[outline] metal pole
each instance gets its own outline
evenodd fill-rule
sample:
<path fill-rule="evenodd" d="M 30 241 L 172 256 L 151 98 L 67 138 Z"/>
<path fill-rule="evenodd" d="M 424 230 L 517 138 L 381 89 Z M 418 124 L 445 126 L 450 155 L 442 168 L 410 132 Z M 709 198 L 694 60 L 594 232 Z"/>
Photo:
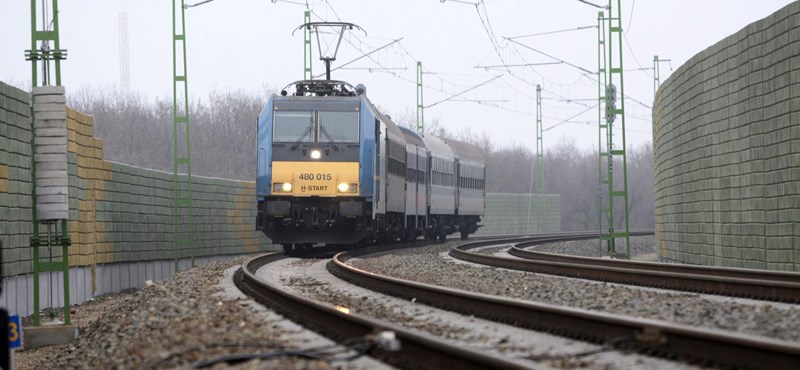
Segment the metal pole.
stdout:
<path fill-rule="evenodd" d="M 654 55 L 653 64 L 654 62 L 654 101 L 659 85 L 660 85 L 659 68 L 659 59 L 658 55 Z"/>
<path fill-rule="evenodd" d="M 191 267 L 195 267 L 195 248 L 193 234 L 193 215 L 190 131 L 189 100 L 187 70 L 185 14 L 184 0 L 180 0 L 180 15 L 177 11 L 176 0 L 172 0 L 173 25 L 172 29 L 173 53 L 173 183 L 173 222 L 174 244 L 173 251 L 175 272 L 179 272 L 179 262 L 181 251 L 186 248 L 190 249 Z M 178 90 L 182 86 L 182 113 L 179 113 Z M 183 127 L 184 140 L 178 140 Z M 185 181 L 181 181 L 181 172 L 185 172 Z M 177 55 L 180 49 L 182 60 L 179 61 Z M 183 144 L 183 155 L 179 150 Z M 178 71 L 178 66 L 182 66 L 182 70 Z M 180 27 L 176 24 L 180 21 Z"/>
<path fill-rule="evenodd" d="M 604 118 L 604 106 L 605 98 L 604 93 L 607 80 L 605 30 L 605 18 L 603 11 L 598 12 L 598 70 L 597 74 L 598 88 L 598 148 L 599 152 L 598 161 L 598 174 L 599 184 L 597 193 L 598 211 L 598 232 L 602 234 L 599 238 L 600 249 L 602 250 L 604 240 L 607 244 L 607 252 L 611 247 L 609 238 L 602 235 L 604 228 L 604 219 L 608 220 L 608 209 L 603 202 L 604 186 L 607 188 L 608 182 L 608 174 L 607 167 L 609 154 L 605 144 L 608 138 L 608 125 Z"/>
<path fill-rule="evenodd" d="M 540 233 L 544 232 L 544 216 L 545 212 L 544 191 L 543 144 L 542 118 L 541 97 L 541 86 L 537 84 L 536 87 L 536 142 L 537 184 L 538 203 L 537 212 L 537 229 Z"/>
<path fill-rule="evenodd" d="M 424 134 L 424 115 L 423 94 L 422 71 L 422 66 L 421 61 L 417 61 L 416 85 L 417 87 L 417 131 L 422 134 Z"/>
<path fill-rule="evenodd" d="M 313 78 L 312 69 L 312 62 L 311 31 L 310 27 L 306 27 L 304 31 L 304 80 L 310 80 Z M 307 24 L 311 22 L 311 14 L 309 10 L 304 11 L 304 24 Z"/>
<path fill-rule="evenodd" d="M 621 0 L 617 0 L 616 16 L 613 15 L 612 7 L 614 0 L 609 0 L 608 37 L 608 62 L 609 74 L 608 84 L 614 85 L 616 75 L 619 82 L 618 88 L 620 106 L 617 110 L 613 105 L 609 111 L 612 118 L 609 122 L 609 210 L 610 216 L 609 231 L 612 253 L 615 253 L 616 238 L 625 238 L 626 246 L 626 257 L 630 259 L 630 239 L 629 235 L 628 200 L 626 147 L 625 124 L 625 99 L 624 86 L 622 38 Z M 615 231 L 614 198 L 622 198 L 623 204 L 623 209 L 621 213 L 623 218 L 624 231 Z M 620 157 L 622 166 L 622 183 L 620 189 L 615 189 L 613 183 L 613 161 L 615 157 Z M 620 116 L 620 123 L 621 149 L 613 149 L 613 121 L 616 116 Z M 614 52 L 613 46 L 615 33 L 617 38 L 618 64 L 616 68 L 613 62 Z M 611 101 L 607 95 L 606 102 Z"/>

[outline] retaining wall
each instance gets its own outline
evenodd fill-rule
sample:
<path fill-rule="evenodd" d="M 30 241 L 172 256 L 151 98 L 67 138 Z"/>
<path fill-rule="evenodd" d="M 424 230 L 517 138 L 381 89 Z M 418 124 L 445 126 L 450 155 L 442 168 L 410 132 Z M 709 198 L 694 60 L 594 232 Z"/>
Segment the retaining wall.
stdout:
<path fill-rule="evenodd" d="M 665 259 L 697 264 L 779 270 L 800 271 L 800 3 L 794 2 L 770 16 L 751 24 L 693 57 L 676 71 L 659 89 L 654 106 L 655 202 L 657 236 L 660 256 Z"/>
<path fill-rule="evenodd" d="M 175 255 L 173 237 L 172 198 L 173 174 L 103 160 L 103 141 L 93 136 L 92 117 L 67 109 L 68 118 L 69 228 L 72 243 L 69 249 L 71 303 L 76 304 L 95 295 L 132 287 L 141 287 L 146 279 L 156 280 L 173 275 Z M 0 82 L 0 221 L 0 239 L 2 246 L 4 295 L 0 301 L 11 313 L 30 314 L 32 309 L 31 194 L 31 139 L 29 94 Z M 193 176 L 193 212 L 195 256 L 198 263 L 207 262 L 225 255 L 240 255 L 275 249 L 261 233 L 255 231 L 255 183 Z M 48 294 L 51 275 L 43 274 L 41 292 L 42 307 L 46 307 L 50 299 Z M 60 274 L 53 274 L 55 303 L 61 305 L 63 294 Z M 190 249 L 183 249 L 177 254 L 184 268 L 190 265 Z M 49 248 L 41 248 L 43 259 L 49 256 Z M 60 247 L 55 250 L 54 256 L 60 256 Z"/>
<path fill-rule="evenodd" d="M 476 235 L 514 235 L 540 233 L 548 233 L 561 231 L 560 202 L 560 195 L 552 194 L 518 194 L 490 193 L 486 196 L 486 207 L 485 214 Z"/>

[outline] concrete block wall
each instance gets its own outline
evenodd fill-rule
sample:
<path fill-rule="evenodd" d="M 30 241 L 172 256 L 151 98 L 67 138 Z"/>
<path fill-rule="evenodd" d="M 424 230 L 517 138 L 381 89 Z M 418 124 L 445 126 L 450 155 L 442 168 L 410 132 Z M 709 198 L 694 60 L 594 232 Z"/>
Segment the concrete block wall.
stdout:
<path fill-rule="evenodd" d="M 72 243 L 69 248 L 71 297 L 74 305 L 95 295 L 143 285 L 145 278 L 156 279 L 171 275 L 174 256 L 172 202 L 173 174 L 103 160 L 103 141 L 93 136 L 93 118 L 67 108 L 69 196 L 69 229 Z M 31 130 L 29 94 L 0 82 L 0 240 L 2 244 L 4 294 L 0 302 L 13 313 L 28 314 L 32 313 L 32 250 L 29 243 L 32 233 Z M 206 262 L 228 255 L 246 254 L 275 249 L 261 233 L 255 231 L 255 183 L 199 177 L 193 178 L 195 255 L 198 263 Z M 41 301 L 44 308 L 49 301 L 49 275 L 42 275 Z M 57 282 L 54 294 L 57 306 L 63 302 L 62 284 Z M 183 250 L 178 254 L 184 268 L 189 265 L 190 250 Z M 47 248 L 41 248 L 42 256 L 48 257 Z M 60 281 L 60 274 L 53 274 L 54 281 Z"/>
<path fill-rule="evenodd" d="M 29 94 L 6 84 L 0 82 L 0 240 L 2 244 L 3 275 L 8 276 L 30 272 L 30 261 L 32 257 L 30 247 L 32 211 L 31 194 L 32 189 L 31 172 L 32 149 L 30 143 L 32 138 L 29 101 Z"/>
<path fill-rule="evenodd" d="M 559 195 L 551 194 L 540 195 L 536 194 L 514 194 L 490 193 L 486 196 L 486 212 L 475 235 L 516 235 L 520 234 L 560 232 L 560 200 Z M 538 220 L 539 214 L 543 216 L 542 223 Z"/>
<path fill-rule="evenodd" d="M 656 225 L 660 257 L 687 263 L 777 270 L 800 271 L 800 2 L 793 2 L 775 13 L 746 27 L 691 58 L 660 86 L 654 106 L 654 130 Z"/>
<path fill-rule="evenodd" d="M 166 260 L 175 258 L 172 209 L 173 174 L 103 160 L 103 142 L 93 136 L 92 117 L 68 109 L 70 191 L 70 229 L 73 241 L 70 251 L 72 265 L 82 266 L 109 263 Z M 248 182 L 193 176 L 193 213 L 195 257 L 245 254 L 274 249 L 263 235 L 255 230 L 255 182 Z M 188 248 L 178 251 L 178 258 L 189 258 L 192 254 Z"/>

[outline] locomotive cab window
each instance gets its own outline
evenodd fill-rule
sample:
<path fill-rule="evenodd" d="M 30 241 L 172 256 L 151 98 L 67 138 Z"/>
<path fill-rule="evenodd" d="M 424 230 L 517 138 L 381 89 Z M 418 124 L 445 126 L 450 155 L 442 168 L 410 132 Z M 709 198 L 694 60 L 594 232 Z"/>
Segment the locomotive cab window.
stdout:
<path fill-rule="evenodd" d="M 307 111 L 277 111 L 274 116 L 273 131 L 273 142 L 314 142 L 314 135 L 313 112 Z"/>
<path fill-rule="evenodd" d="M 319 131 L 319 142 L 326 142 L 347 143 L 359 141 L 359 119 L 358 112 L 332 112 L 318 111 Z"/>
<path fill-rule="evenodd" d="M 274 115 L 273 128 L 273 142 L 327 143 L 357 143 L 359 139 L 359 112 L 327 111 L 314 112 L 310 111 L 276 111 Z"/>

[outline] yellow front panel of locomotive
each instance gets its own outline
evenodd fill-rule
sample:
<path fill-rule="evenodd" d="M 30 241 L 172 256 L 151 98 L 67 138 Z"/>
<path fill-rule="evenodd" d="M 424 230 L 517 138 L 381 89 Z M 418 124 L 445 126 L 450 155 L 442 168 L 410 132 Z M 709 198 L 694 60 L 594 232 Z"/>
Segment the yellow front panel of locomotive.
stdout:
<path fill-rule="evenodd" d="M 357 186 L 359 175 L 359 162 L 281 162 L 277 161 L 272 163 L 272 185 L 290 182 L 292 186 L 291 191 L 283 194 L 298 196 L 326 196 L 349 195 L 357 195 L 357 193 L 347 194 L 338 191 L 337 188 L 340 183 L 353 183 Z M 279 192 L 274 194 L 281 195 Z"/>

